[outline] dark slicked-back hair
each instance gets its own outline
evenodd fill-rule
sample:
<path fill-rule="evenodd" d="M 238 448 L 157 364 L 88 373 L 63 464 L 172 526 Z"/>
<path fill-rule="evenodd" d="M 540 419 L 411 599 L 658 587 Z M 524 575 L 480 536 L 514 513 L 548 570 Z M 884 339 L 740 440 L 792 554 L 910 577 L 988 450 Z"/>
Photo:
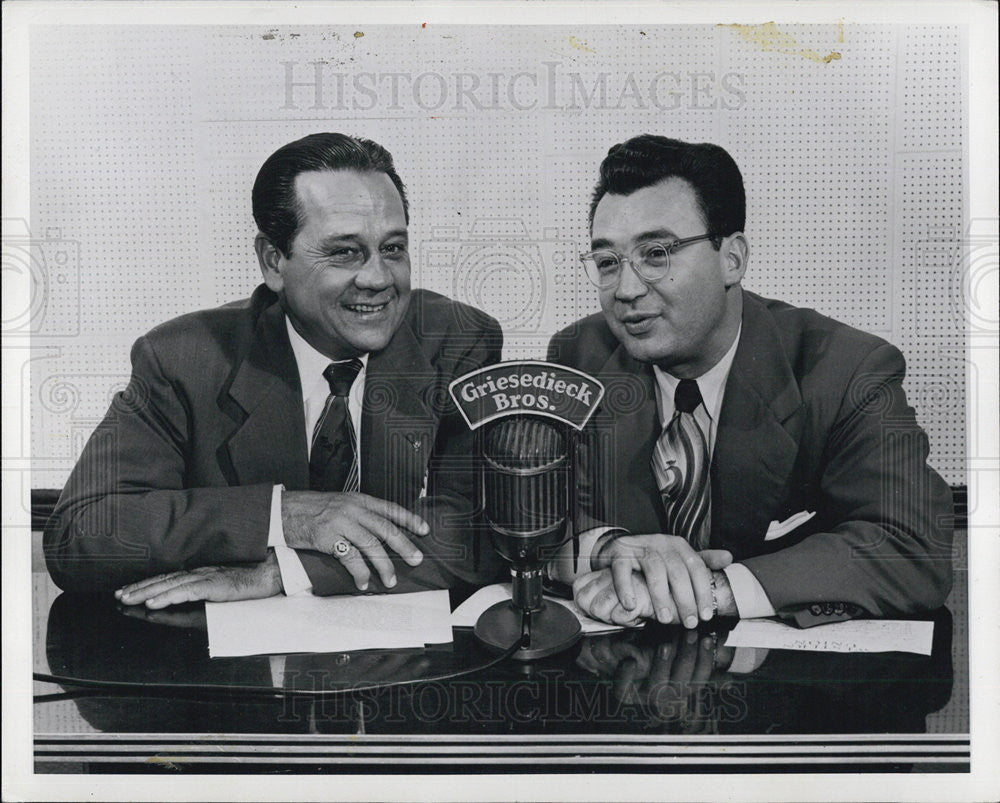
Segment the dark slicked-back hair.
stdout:
<path fill-rule="evenodd" d="M 644 134 L 612 147 L 600 167 L 600 176 L 593 195 L 589 216 L 591 229 L 598 204 L 605 194 L 627 195 L 670 178 L 684 179 L 692 186 L 697 198 L 701 213 L 716 249 L 720 248 L 721 238 L 743 230 L 745 225 L 745 193 L 742 176 L 735 162 L 725 149 L 710 143 L 693 144 L 656 135 Z"/>
<path fill-rule="evenodd" d="M 386 174 L 399 192 L 407 223 L 409 222 L 408 207 L 404 184 L 396 172 L 391 154 L 380 145 L 370 140 L 337 133 L 315 133 L 282 146 L 266 160 L 257 175 L 252 192 L 253 217 L 261 233 L 286 256 L 290 256 L 290 246 L 300 225 L 300 207 L 295 186 L 297 176 L 302 172 L 351 170 Z"/>

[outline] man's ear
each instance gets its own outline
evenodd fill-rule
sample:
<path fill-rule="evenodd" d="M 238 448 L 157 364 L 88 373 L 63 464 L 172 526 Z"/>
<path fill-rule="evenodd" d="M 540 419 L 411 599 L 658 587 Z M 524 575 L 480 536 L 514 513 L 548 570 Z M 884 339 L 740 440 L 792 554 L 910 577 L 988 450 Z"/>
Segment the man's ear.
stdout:
<path fill-rule="evenodd" d="M 283 279 L 282 270 L 284 257 L 281 252 L 264 234 L 259 232 L 256 236 L 254 244 L 255 250 L 264 280 L 269 289 L 279 294 L 283 288 Z"/>
<path fill-rule="evenodd" d="M 720 250 L 720 266 L 723 272 L 725 286 L 729 287 L 739 283 L 745 274 L 750 254 L 748 241 L 742 232 L 736 232 L 722 239 Z"/>

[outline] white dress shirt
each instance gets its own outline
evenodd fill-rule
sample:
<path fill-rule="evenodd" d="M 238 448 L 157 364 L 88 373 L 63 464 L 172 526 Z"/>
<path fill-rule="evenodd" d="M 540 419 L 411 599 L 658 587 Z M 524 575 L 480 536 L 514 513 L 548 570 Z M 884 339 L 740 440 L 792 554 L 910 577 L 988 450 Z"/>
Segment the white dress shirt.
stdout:
<path fill-rule="evenodd" d="M 730 348 L 714 366 L 696 379 L 703 403 L 694 412 L 696 420 L 708 437 L 710 455 L 714 453 L 714 448 L 725 387 L 741 335 L 741 327 Z M 734 563 L 724 570 L 733 592 L 735 602 L 741 619 L 776 615 L 774 608 L 756 577 L 742 564 Z M 679 379 L 654 366 L 654 372 L 658 411 L 661 429 L 671 420 L 675 411 L 674 396 Z M 593 528 L 579 535 L 579 556 L 573 577 L 590 571 L 592 553 L 600 537 L 610 528 Z M 566 570 L 557 568 L 554 573 L 558 579 L 566 579 Z M 566 553 L 555 561 L 565 567 Z"/>
<path fill-rule="evenodd" d="M 307 456 L 311 453 L 312 432 L 324 409 L 331 388 L 322 373 L 333 361 L 314 348 L 299 334 L 286 316 L 286 329 L 296 362 L 302 390 Z M 284 590 L 287 595 L 310 592 L 312 586 L 297 554 L 286 545 L 281 516 L 281 494 L 284 489 L 282 485 L 275 485 L 272 496 L 268 545 L 275 550 Z M 348 409 L 356 435 L 359 476 L 361 469 L 361 441 L 360 422 L 362 410 L 368 355 L 360 356 L 363 368 L 353 382 L 348 399 Z"/>

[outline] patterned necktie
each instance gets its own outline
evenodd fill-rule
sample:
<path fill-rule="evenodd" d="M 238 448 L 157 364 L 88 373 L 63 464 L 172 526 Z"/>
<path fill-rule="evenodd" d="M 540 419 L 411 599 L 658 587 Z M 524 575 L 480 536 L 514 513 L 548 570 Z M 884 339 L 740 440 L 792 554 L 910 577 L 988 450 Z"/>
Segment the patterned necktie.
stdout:
<path fill-rule="evenodd" d="M 655 446 L 651 463 L 667 516 L 668 532 L 686 538 L 696 550 L 707 549 L 709 541 L 710 480 L 709 476 L 710 460 L 707 436 L 695 418 L 694 412 L 703 401 L 696 380 L 684 379 L 679 382 L 675 392 L 675 413 L 663 430 Z"/>
<path fill-rule="evenodd" d="M 347 404 L 347 397 L 355 379 L 364 366 L 359 359 L 354 358 L 349 361 L 331 364 L 322 372 L 331 389 L 323 411 L 313 430 L 311 445 L 309 466 L 310 490 L 356 492 L 360 490 L 356 436 Z"/>

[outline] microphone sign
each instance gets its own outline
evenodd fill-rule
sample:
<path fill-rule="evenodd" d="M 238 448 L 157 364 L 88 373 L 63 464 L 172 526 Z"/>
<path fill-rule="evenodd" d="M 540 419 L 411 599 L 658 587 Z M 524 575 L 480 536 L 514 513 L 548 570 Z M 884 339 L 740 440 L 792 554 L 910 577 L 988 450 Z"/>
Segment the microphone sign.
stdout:
<path fill-rule="evenodd" d="M 583 428 L 603 397 L 604 387 L 599 381 L 585 373 L 556 364 L 539 361 L 510 361 L 492 365 L 466 374 L 450 383 L 449 392 L 470 428 L 474 430 L 486 423 L 506 416 L 530 414 L 555 419 L 579 430 Z"/>

